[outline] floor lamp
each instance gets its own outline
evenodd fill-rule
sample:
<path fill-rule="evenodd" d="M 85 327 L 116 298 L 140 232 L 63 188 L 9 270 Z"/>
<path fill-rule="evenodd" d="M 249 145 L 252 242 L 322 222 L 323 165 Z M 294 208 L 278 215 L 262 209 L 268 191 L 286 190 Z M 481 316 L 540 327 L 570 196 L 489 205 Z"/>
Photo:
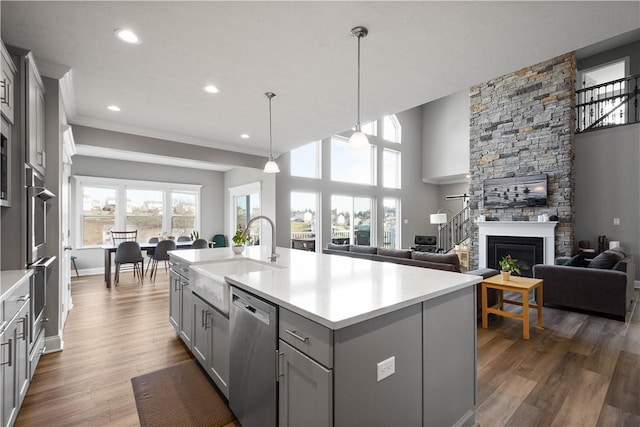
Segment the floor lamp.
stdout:
<path fill-rule="evenodd" d="M 433 214 L 430 214 L 430 224 L 438 224 L 438 235 L 439 239 L 443 228 L 443 224 L 446 224 L 448 220 L 447 213 L 441 211 L 448 211 L 448 209 L 439 209 L 437 213 Z M 451 236 L 452 246 L 453 248 L 453 233 L 451 232 Z M 443 246 L 441 241 L 439 246 Z M 444 246 L 442 249 L 444 250 Z"/>

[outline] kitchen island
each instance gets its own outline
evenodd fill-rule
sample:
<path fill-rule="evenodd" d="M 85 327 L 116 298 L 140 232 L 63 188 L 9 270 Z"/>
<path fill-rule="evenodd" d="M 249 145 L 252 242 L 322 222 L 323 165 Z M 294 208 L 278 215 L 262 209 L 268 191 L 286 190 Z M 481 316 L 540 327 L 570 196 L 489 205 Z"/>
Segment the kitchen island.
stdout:
<path fill-rule="evenodd" d="M 296 425 L 311 422 L 318 425 L 473 425 L 476 396 L 476 312 L 475 286 L 481 277 L 402 265 L 279 248 L 280 257 L 276 263 L 266 262 L 271 250 L 257 246 L 247 247 L 243 255 L 234 256 L 230 248 L 176 251 L 171 253 L 172 262 L 188 267 L 190 282 L 189 310 L 192 325 L 182 326 L 193 337 L 188 344 L 205 368 L 212 364 L 212 340 L 218 353 L 213 369 L 206 370 L 230 400 L 230 407 L 234 408 L 233 382 L 229 385 L 229 308 L 232 297 L 221 295 L 219 290 L 210 294 L 208 287 L 220 286 L 220 266 L 231 261 L 251 261 L 251 268 L 223 276 L 226 283 L 277 307 L 276 343 L 278 354 L 276 363 L 264 363 L 264 369 L 274 369 L 274 387 L 278 388 L 277 417 L 280 425 Z M 217 332 L 203 341 L 205 334 L 200 329 Z"/>

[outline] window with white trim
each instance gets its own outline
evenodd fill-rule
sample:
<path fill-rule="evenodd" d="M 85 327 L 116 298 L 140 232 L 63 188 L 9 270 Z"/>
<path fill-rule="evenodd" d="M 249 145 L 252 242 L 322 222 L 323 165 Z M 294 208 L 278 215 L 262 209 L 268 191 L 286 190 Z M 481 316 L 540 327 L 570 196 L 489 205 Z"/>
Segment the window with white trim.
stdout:
<path fill-rule="evenodd" d="M 375 162 L 376 147 L 372 144 L 367 148 L 356 150 L 348 148 L 348 139 L 340 136 L 333 136 L 331 139 L 331 180 L 336 181 L 350 183 L 370 185 L 376 185 Z"/>
<path fill-rule="evenodd" d="M 173 235 L 177 237 L 182 235 L 189 236 L 193 230 L 198 230 L 200 226 L 200 208 L 201 186 L 197 185 L 127 180 L 84 176 L 75 176 L 77 205 L 76 214 L 76 232 L 78 247 L 94 247 L 112 243 L 110 230 L 138 230 L 137 240 L 144 243 L 152 237 Z"/>
<path fill-rule="evenodd" d="M 395 114 L 393 115 L 388 115 L 383 118 L 383 139 L 386 141 L 396 143 L 401 143 L 401 126 Z"/>
<path fill-rule="evenodd" d="M 317 179 L 321 178 L 320 169 L 320 153 L 321 141 L 315 141 L 304 145 L 291 151 L 290 172 L 291 176 L 311 178 Z"/>

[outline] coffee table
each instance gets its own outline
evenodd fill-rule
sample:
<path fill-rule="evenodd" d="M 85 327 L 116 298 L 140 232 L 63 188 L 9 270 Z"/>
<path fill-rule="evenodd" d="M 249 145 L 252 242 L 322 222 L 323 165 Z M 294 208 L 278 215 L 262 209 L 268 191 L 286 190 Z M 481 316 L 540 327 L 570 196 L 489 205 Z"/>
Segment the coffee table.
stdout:
<path fill-rule="evenodd" d="M 543 330 L 543 315 L 542 311 L 543 301 L 543 283 L 542 279 L 511 276 L 509 280 L 503 280 L 501 275 L 497 275 L 483 280 L 481 287 L 482 307 L 482 328 L 488 328 L 488 313 L 518 319 L 523 321 L 523 339 L 529 339 L 529 309 L 537 309 L 537 327 Z M 487 288 L 496 289 L 498 292 L 498 303 L 491 307 L 487 306 Z M 504 299 L 503 294 L 504 291 L 519 292 L 522 296 L 522 302 Z M 522 315 L 512 312 L 504 311 L 504 303 L 522 306 L 524 311 Z M 537 291 L 537 304 L 533 304 L 529 303 L 529 291 Z"/>

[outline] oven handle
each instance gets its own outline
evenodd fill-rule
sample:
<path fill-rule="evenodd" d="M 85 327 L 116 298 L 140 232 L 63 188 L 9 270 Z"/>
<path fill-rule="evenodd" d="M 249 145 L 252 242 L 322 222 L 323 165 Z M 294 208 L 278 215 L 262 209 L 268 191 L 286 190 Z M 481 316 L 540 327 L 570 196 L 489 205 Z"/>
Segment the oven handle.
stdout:
<path fill-rule="evenodd" d="M 49 257 L 41 258 L 34 263 L 30 265 L 30 268 L 48 268 L 55 261 L 56 257 L 57 256 L 53 256 Z"/>

